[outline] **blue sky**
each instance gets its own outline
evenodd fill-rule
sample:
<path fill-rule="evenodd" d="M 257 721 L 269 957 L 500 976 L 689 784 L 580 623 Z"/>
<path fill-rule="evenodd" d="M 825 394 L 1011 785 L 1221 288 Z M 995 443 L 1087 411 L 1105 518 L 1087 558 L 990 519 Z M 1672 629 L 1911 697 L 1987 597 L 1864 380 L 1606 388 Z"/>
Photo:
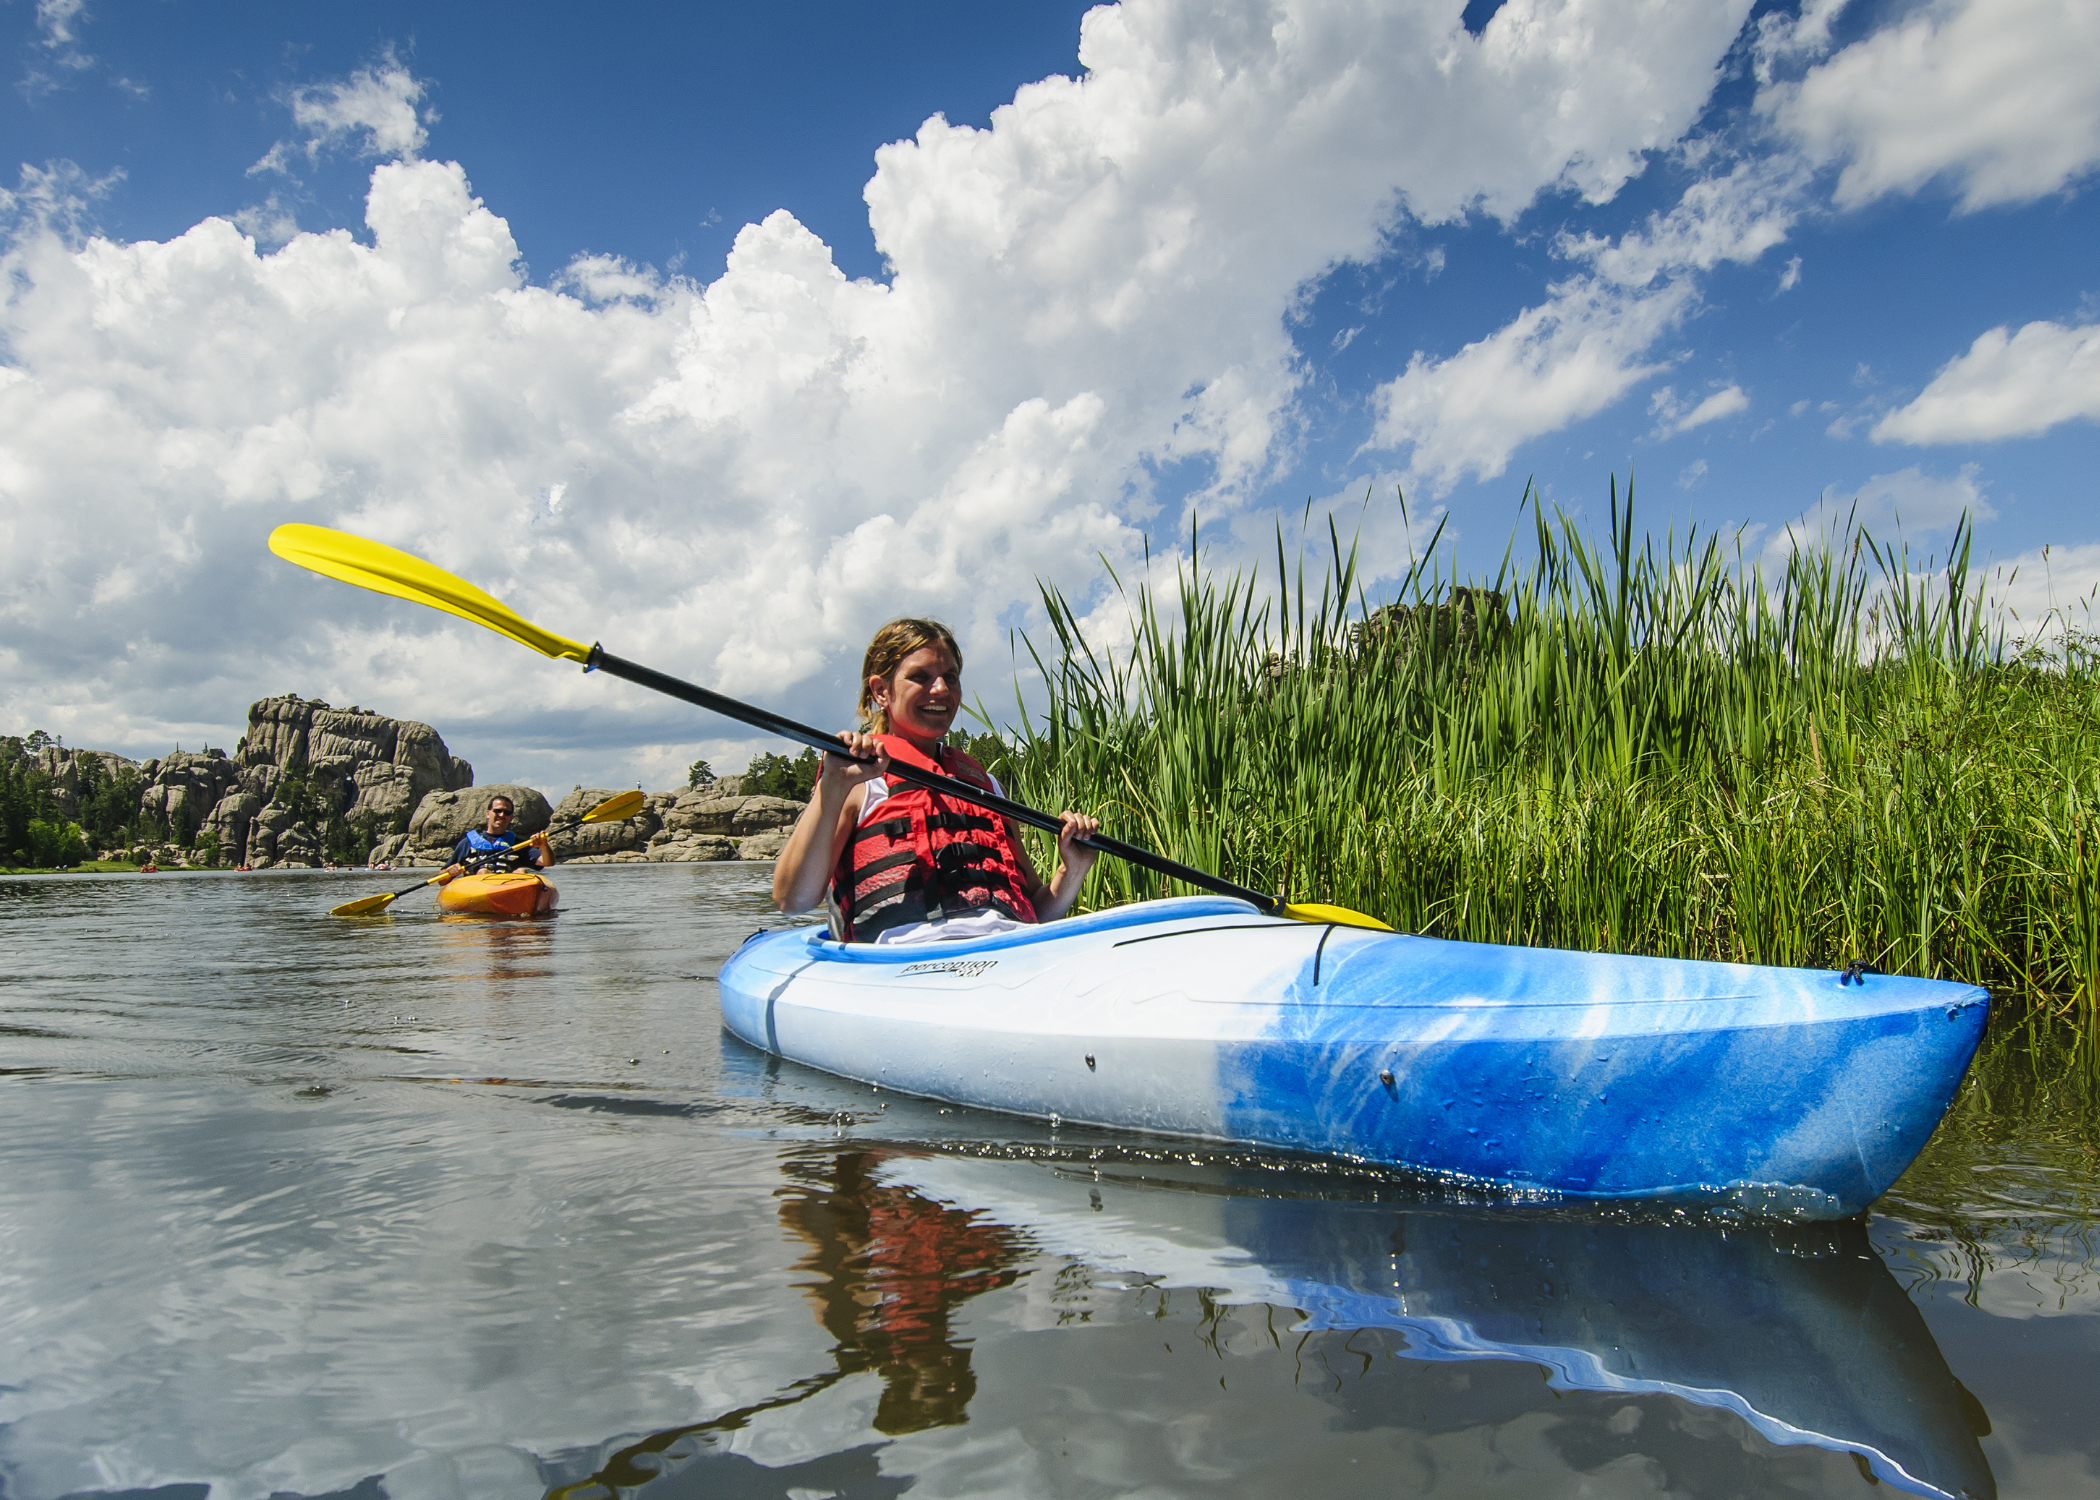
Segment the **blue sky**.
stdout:
<path fill-rule="evenodd" d="M 5 8 L 18 84 L 5 98 L 5 140 L 20 161 L 72 160 L 93 178 L 121 168 L 126 180 L 99 206 L 99 227 L 121 238 L 172 238 L 208 214 L 237 214 L 260 196 L 246 169 L 289 131 L 282 94 L 394 56 L 423 82 L 435 120 L 426 154 L 467 163 L 477 191 L 509 219 L 524 255 L 544 276 L 584 252 L 612 252 L 662 267 L 717 268 L 741 225 L 785 207 L 826 241 L 849 276 L 882 274 L 860 196 L 877 145 L 912 134 L 931 113 L 978 126 L 1022 84 L 1055 72 L 1076 73 L 1080 4 L 696 5 L 619 7 L 585 21 L 574 6 L 187 4 L 166 0 L 82 7 L 67 23 L 88 66 L 68 68 L 45 42 L 49 7 L 9 0 Z M 334 153 L 289 194 L 303 228 L 360 227 L 370 159 Z"/>
<path fill-rule="evenodd" d="M 142 753 L 234 735 L 249 699 L 288 688 L 431 720 L 488 777 L 666 784 L 694 753 L 740 764 L 739 734 L 377 600 L 287 577 L 259 544 L 284 519 L 348 526 L 438 558 L 569 633 L 816 719 L 842 718 L 866 633 L 891 613 L 937 612 L 963 631 L 976 690 L 1005 699 L 1008 625 L 1029 623 L 1037 577 L 1093 601 L 1114 633 L 1099 560 L 1174 553 L 1193 507 L 1228 567 L 1310 500 L 1363 527 L 1374 576 L 1397 573 L 1410 547 L 1391 496 L 1404 484 L 1417 531 L 1441 516 L 1461 569 L 1499 559 L 1526 481 L 1585 515 L 1632 473 L 1648 524 L 1738 529 L 1752 552 L 1783 546 L 1789 524 L 1846 506 L 1930 549 L 1966 507 L 2024 618 L 2100 583 L 2100 213 L 2091 185 L 2100 157 L 2100 21 L 2075 0 L 1726 4 L 1183 3 L 638 8 L 307 6 L 9 0 L 0 13 L 13 85 L 0 99 L 13 186 L 0 208 L 10 292 L 0 327 L 1 726 Z"/>

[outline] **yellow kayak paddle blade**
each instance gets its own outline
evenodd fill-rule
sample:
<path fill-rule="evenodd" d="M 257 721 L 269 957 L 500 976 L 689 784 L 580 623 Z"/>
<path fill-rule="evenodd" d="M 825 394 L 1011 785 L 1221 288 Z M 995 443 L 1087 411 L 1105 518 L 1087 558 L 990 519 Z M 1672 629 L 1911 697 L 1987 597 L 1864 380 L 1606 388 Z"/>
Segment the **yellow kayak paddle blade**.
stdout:
<path fill-rule="evenodd" d="M 397 899 L 421 887 L 436 882 L 436 876 L 405 891 L 380 893 L 336 906 L 328 914 L 333 917 L 351 917 L 380 914 Z"/>
<path fill-rule="evenodd" d="M 275 555 L 320 574 L 373 591 L 420 603 L 477 623 L 552 658 L 587 662 L 590 647 L 542 629 L 472 584 L 406 552 L 341 531 L 300 523 L 288 523 L 274 529 L 268 543 Z"/>
<path fill-rule="evenodd" d="M 620 821 L 624 821 L 642 810 L 646 802 L 645 793 L 637 789 L 607 800 L 583 815 L 579 822 L 586 824 Z"/>
<path fill-rule="evenodd" d="M 1299 921 L 1318 924 L 1330 924 L 1388 932 L 1395 931 L 1388 924 L 1368 915 L 1338 906 L 1316 903 L 1284 904 L 1279 910 L 1281 914 Z"/>

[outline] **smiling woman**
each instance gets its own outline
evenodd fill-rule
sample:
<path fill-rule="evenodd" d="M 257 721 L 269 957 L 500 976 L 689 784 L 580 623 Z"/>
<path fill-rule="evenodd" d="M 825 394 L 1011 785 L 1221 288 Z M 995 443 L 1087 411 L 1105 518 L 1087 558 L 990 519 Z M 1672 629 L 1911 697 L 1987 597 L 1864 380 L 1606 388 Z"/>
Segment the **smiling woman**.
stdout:
<path fill-rule="evenodd" d="M 888 776 L 891 760 L 942 772 L 998 794 L 997 781 L 970 756 L 944 742 L 960 707 L 962 651 L 950 629 L 936 621 L 904 617 L 879 629 L 863 658 L 859 732 L 841 735 L 844 754 L 826 753 L 813 798 L 776 865 L 774 896 L 783 911 L 798 912 L 827 903 L 836 934 L 846 941 L 911 942 L 977 937 L 1064 915 L 1074 904 L 1097 852 L 1078 842 L 1099 831 L 1098 820 L 1067 810 L 1058 837 L 1059 864 L 1049 881 L 1040 880 L 1011 820 L 932 790 L 907 784 L 893 789 Z"/>

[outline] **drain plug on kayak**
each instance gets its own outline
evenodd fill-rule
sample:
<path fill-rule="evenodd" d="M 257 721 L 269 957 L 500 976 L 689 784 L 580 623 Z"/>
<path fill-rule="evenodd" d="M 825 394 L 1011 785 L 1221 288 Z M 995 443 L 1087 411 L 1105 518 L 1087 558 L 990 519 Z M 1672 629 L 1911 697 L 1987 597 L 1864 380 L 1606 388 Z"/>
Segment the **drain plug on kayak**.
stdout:
<path fill-rule="evenodd" d="M 1096 1070 L 1096 1058 L 1094 1054 L 1089 1053 L 1084 1056 L 1085 1064 L 1091 1073 Z"/>
<path fill-rule="evenodd" d="M 1382 1068 L 1378 1073 L 1379 1082 L 1390 1095 L 1397 1099 L 1397 1092 L 1395 1074 L 1390 1068 Z"/>

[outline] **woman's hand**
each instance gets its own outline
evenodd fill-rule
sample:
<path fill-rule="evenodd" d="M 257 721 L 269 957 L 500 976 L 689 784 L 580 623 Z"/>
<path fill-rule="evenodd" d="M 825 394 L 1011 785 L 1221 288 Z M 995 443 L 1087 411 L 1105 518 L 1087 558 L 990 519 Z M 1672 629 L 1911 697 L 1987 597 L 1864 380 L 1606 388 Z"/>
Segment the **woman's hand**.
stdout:
<path fill-rule="evenodd" d="M 1101 825 L 1095 817 L 1066 810 L 1061 815 L 1062 823 L 1057 839 L 1059 862 L 1049 881 L 1039 887 L 1035 901 L 1038 922 L 1054 921 L 1068 913 L 1076 903 L 1085 879 L 1098 857 L 1098 850 L 1083 846 L 1079 841 L 1097 834 Z M 1023 848 L 1023 869 L 1032 877 Z"/>
<path fill-rule="evenodd" d="M 841 751 L 824 751 L 820 758 L 820 776 L 823 789 L 834 797 L 842 796 L 860 784 L 888 773 L 888 758 L 880 738 L 873 734 L 854 731 L 840 733 Z"/>
<path fill-rule="evenodd" d="M 1099 819 L 1065 809 L 1060 815 L 1063 825 L 1059 832 L 1057 842 L 1060 862 L 1075 880 L 1083 880 L 1097 859 L 1099 851 L 1078 842 L 1091 837 L 1100 831 Z"/>

